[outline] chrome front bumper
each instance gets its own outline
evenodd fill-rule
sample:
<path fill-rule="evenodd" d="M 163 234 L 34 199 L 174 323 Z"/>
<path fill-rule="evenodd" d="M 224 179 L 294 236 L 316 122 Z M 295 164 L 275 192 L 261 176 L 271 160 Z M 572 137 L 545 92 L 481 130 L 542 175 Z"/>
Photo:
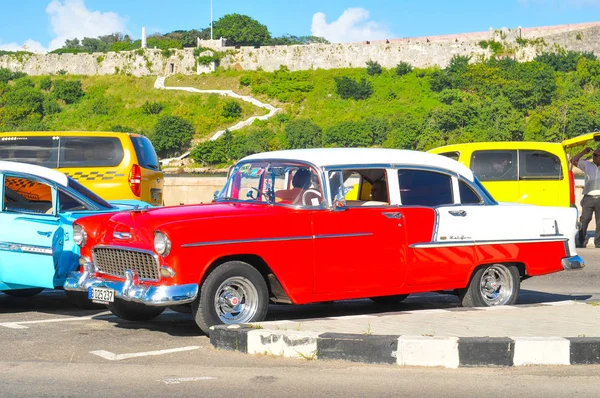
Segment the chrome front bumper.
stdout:
<path fill-rule="evenodd" d="M 578 255 L 570 257 L 564 258 L 563 258 L 561 262 L 564 270 L 568 270 L 581 269 L 585 267 L 584 260 Z"/>
<path fill-rule="evenodd" d="M 134 272 L 130 270 L 126 271 L 126 281 L 111 281 L 95 277 L 94 267 L 93 263 L 84 263 L 84 272 L 73 272 L 68 276 L 64 285 L 65 290 L 88 292 L 88 289 L 92 287 L 103 287 L 115 290 L 115 297 L 128 301 L 140 303 L 151 306 L 166 306 L 190 303 L 196 298 L 198 291 L 198 284 L 190 284 L 166 286 L 158 286 L 146 285 L 142 283 Z"/>

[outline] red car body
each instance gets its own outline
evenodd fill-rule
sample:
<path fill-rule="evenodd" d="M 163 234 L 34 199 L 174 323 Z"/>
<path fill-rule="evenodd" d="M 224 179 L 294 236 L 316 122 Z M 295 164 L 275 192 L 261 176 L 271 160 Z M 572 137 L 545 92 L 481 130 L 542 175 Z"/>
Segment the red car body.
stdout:
<path fill-rule="evenodd" d="M 86 237 L 80 250 L 86 269 L 71 275 L 64 287 L 69 290 L 89 290 L 92 298 L 107 302 L 114 313 L 127 319 L 153 318 L 166 306 L 191 303 L 196 321 L 206 333 L 213 324 L 258 321 L 265 317 L 268 301 L 295 304 L 361 298 L 400 300 L 412 293 L 446 290 L 458 290 L 464 305 L 498 305 L 515 303 L 521 278 L 584 267 L 568 239 L 576 222 L 576 211 L 555 217 L 551 235 L 546 230 L 517 232 L 502 237 L 503 230 L 477 238 L 476 219 L 469 219 L 467 212 L 503 211 L 464 166 L 441 156 L 407 151 L 370 149 L 366 150 L 333 149 L 288 151 L 255 155 L 241 161 L 232 172 L 226 187 L 212 204 L 145 209 L 84 218 L 77 222 Z M 291 191 L 293 177 L 299 170 L 310 170 L 312 182 L 304 187 L 305 194 L 293 205 L 278 199 L 278 192 Z M 379 176 L 386 181 L 388 193 L 381 201 L 369 200 L 368 190 Z M 94 287 L 114 291 L 113 301 L 92 296 Z M 432 193 L 418 194 L 423 178 L 437 185 Z M 531 205 L 526 212 L 533 219 L 547 220 L 547 207 L 543 215 Z M 446 204 L 443 199 L 447 183 L 452 188 Z M 527 222 L 516 215 L 512 223 Z M 165 245 L 169 247 L 165 255 L 159 253 Z M 408 184 L 411 173 L 415 184 Z M 350 186 L 357 194 L 351 198 Z"/>

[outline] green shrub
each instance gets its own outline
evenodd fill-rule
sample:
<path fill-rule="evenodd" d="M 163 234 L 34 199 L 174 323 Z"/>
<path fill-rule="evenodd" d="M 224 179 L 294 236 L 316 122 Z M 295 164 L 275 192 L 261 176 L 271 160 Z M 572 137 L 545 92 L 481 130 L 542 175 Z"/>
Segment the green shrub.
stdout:
<path fill-rule="evenodd" d="M 322 144 L 322 130 L 318 125 L 307 119 L 296 119 L 289 122 L 285 127 L 285 135 L 289 148 L 293 149 L 310 148 L 319 148 Z"/>
<path fill-rule="evenodd" d="M 246 75 L 247 76 L 242 76 L 240 79 L 240 85 L 243 86 L 250 86 L 251 82 L 251 80 L 250 76 Z"/>
<path fill-rule="evenodd" d="M 57 74 L 60 75 L 65 75 L 69 72 L 65 71 L 67 70 L 61 69 L 57 71 Z"/>
<path fill-rule="evenodd" d="M 109 100 L 105 97 L 99 97 L 101 98 L 94 99 L 91 104 L 91 110 L 93 114 L 100 115 L 108 115 L 110 112 L 111 108 Z"/>
<path fill-rule="evenodd" d="M 54 87 L 52 92 L 57 99 L 63 100 L 68 104 L 75 103 L 81 99 L 84 95 L 84 92 L 82 88 L 81 81 L 77 80 L 58 80 L 54 82 Z"/>
<path fill-rule="evenodd" d="M 160 102 L 154 102 L 146 101 L 142 106 L 142 112 L 147 115 L 155 115 L 160 114 L 164 107 L 162 103 Z"/>
<path fill-rule="evenodd" d="M 189 146 L 194 133 L 194 128 L 191 123 L 177 116 L 162 116 L 158 121 L 154 128 L 153 132 L 150 138 L 158 154 L 164 157 L 178 153 L 184 152 Z"/>
<path fill-rule="evenodd" d="M 52 85 L 52 81 L 50 77 L 46 76 L 42 78 L 39 83 L 39 86 L 41 90 L 45 90 L 47 91 L 51 89 Z"/>
<path fill-rule="evenodd" d="M 222 115 L 223 117 L 228 118 L 236 118 L 241 116 L 242 112 L 242 108 L 240 104 L 236 101 L 232 100 L 226 102 L 223 108 Z"/>
<path fill-rule="evenodd" d="M 371 76 L 378 75 L 382 74 L 382 68 L 380 64 L 376 61 L 374 61 L 370 60 L 366 62 L 367 68 L 367 74 Z"/>
<path fill-rule="evenodd" d="M 395 72 L 397 76 L 403 76 L 411 72 L 413 69 L 412 65 L 406 62 L 402 61 L 395 68 Z"/>
<path fill-rule="evenodd" d="M 323 135 L 323 142 L 326 147 L 340 147 L 344 148 L 351 147 L 366 147 L 370 146 L 372 141 L 371 137 L 371 133 L 366 123 L 360 122 L 354 122 L 348 121 L 333 126 L 326 130 Z"/>
<path fill-rule="evenodd" d="M 19 113 L 26 114 L 36 113 L 41 114 L 43 111 L 43 107 L 44 95 L 38 90 L 32 87 L 24 86 L 23 87 L 15 88 L 7 93 L 4 97 L 4 106 L 18 108 L 20 109 Z"/>
<path fill-rule="evenodd" d="M 44 115 L 48 115 L 55 114 L 61 112 L 61 108 L 60 106 L 54 98 L 45 98 L 43 102 L 43 111 Z"/>
<path fill-rule="evenodd" d="M 136 131 L 134 129 L 130 127 L 118 124 L 110 127 L 109 131 L 116 132 L 132 132 Z"/>
<path fill-rule="evenodd" d="M 360 82 L 356 81 L 349 77 L 344 76 L 344 77 L 335 77 L 336 88 L 336 92 L 343 99 L 347 99 L 351 98 L 357 100 L 363 100 L 369 98 L 373 92 L 372 86 L 370 82 L 363 78 Z"/>

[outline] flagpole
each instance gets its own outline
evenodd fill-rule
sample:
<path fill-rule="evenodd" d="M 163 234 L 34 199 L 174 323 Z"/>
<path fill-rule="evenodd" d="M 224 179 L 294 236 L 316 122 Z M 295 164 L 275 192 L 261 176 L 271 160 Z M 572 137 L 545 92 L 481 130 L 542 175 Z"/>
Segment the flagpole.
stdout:
<path fill-rule="evenodd" d="M 210 0 L 210 26 L 211 36 L 211 40 L 213 40 L 213 25 L 212 18 L 213 20 L 212 4 L 212 0 Z"/>

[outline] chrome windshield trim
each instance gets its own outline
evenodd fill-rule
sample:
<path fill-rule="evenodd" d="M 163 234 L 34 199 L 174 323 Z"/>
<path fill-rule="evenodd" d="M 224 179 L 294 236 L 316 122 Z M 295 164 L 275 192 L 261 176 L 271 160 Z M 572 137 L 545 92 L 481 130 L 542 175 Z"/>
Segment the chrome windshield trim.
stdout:
<path fill-rule="evenodd" d="M 417 243 L 409 245 L 410 248 L 418 249 L 429 248 L 457 247 L 476 246 L 499 244 L 535 243 L 556 242 L 565 242 L 569 240 L 566 238 L 559 239 L 523 239 L 501 240 L 484 240 L 476 241 L 472 240 L 466 241 L 431 242 L 421 243 Z"/>
<path fill-rule="evenodd" d="M 317 239 L 327 239 L 335 238 L 356 237 L 371 236 L 374 234 L 370 232 L 361 232 L 359 233 L 335 234 L 325 234 L 315 235 L 314 238 Z"/>
<path fill-rule="evenodd" d="M 313 239 L 313 236 L 296 236 L 294 237 L 284 237 L 276 238 L 278 237 L 268 238 L 242 239 L 236 240 L 224 240 L 216 241 L 200 242 L 183 244 L 181 247 L 185 248 L 192 247 L 196 247 L 218 245 L 249 243 L 277 242 L 285 241 L 304 240 L 309 240 Z"/>
<path fill-rule="evenodd" d="M 53 248 L 51 247 L 39 246 L 8 242 L 0 242 L 0 251 L 8 251 L 12 252 L 25 253 L 47 255 L 53 255 Z"/>

